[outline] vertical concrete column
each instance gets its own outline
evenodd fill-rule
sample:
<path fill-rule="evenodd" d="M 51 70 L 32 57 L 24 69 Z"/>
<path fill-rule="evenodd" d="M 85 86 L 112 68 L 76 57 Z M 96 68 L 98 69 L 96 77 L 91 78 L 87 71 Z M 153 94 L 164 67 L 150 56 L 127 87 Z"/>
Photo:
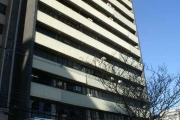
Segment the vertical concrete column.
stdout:
<path fill-rule="evenodd" d="M 38 0 L 22 0 L 22 4 L 20 13 L 19 26 L 17 39 L 16 46 L 16 52 L 14 62 L 13 71 L 13 75 L 12 80 L 10 102 L 12 116 L 9 117 L 9 120 L 23 120 L 29 117 L 30 91 L 31 79 L 32 65 L 33 53 L 35 34 L 36 21 L 37 13 L 37 6 Z M 15 93 L 16 95 L 16 99 L 14 99 Z"/>

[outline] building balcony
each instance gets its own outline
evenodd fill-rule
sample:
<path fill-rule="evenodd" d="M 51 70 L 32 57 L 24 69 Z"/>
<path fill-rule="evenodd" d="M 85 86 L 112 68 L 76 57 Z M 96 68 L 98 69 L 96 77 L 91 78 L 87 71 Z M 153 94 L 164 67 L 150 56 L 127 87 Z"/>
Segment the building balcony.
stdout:
<path fill-rule="evenodd" d="M 104 86 L 99 82 L 100 78 L 97 77 L 93 75 L 89 74 L 86 73 L 75 69 L 63 66 L 61 65 L 63 64 L 59 64 L 45 59 L 34 55 L 33 60 L 33 68 L 43 71 L 59 76 L 61 76 L 68 79 L 80 82 L 84 84 L 86 84 L 90 86 L 100 88 L 98 89 L 103 89 L 105 90 Z M 139 78 L 139 79 L 136 80 L 138 81 L 134 81 L 132 82 L 137 82 L 138 84 L 145 85 L 145 80 L 143 78 Z"/>
<path fill-rule="evenodd" d="M 100 0 L 92 0 L 92 1 L 103 9 L 107 12 L 114 16 L 116 18 L 120 21 L 126 25 L 134 31 L 136 31 L 136 25 L 131 22 L 119 13 L 115 10 L 114 9 L 114 8 L 109 5 L 109 6 L 104 2 Z"/>
<path fill-rule="evenodd" d="M 125 5 L 132 9 L 133 7 L 132 2 L 129 1 L 131 0 L 121 0 Z"/>
<path fill-rule="evenodd" d="M 90 21 L 86 18 L 82 16 L 78 13 L 65 6 L 60 3 L 56 1 L 47 0 L 47 1 L 40 0 L 40 1 L 57 10 L 63 14 L 77 21 L 86 26 L 94 31 L 95 31 L 105 37 L 109 39 L 110 38 L 116 38 L 113 40 L 118 40 L 117 44 L 118 43 L 121 43 L 119 42 L 123 40 L 121 40 L 119 41 L 120 38 L 111 33 L 94 23 Z M 75 4 L 81 8 L 85 10 L 91 14 L 116 30 L 125 36 L 133 42 L 137 44 L 138 44 L 138 37 L 134 35 L 127 30 L 116 23 L 108 18 L 108 17 L 99 12 L 87 4 L 80 0 L 81 1 L 77 1 L 69 0 L 70 1 L 74 4 Z M 112 36 L 114 37 L 111 37 Z"/>
<path fill-rule="evenodd" d="M 87 62 L 88 61 L 90 62 L 94 60 L 95 58 L 95 57 L 80 50 L 72 47 L 64 43 L 60 42 L 57 40 L 49 37 L 38 32 L 36 32 L 35 43 L 39 44 L 43 46 L 58 52 L 62 54 L 64 54 L 68 56 L 83 62 Z M 119 60 L 119 61 L 131 66 L 138 70 L 142 71 L 143 69 L 143 65 L 138 62 L 133 60 L 133 59 L 126 56 L 122 54 L 117 52 L 115 55 L 112 55 L 113 51 L 114 53 L 113 49 L 109 47 L 104 45 L 104 46 L 99 42 L 94 40 L 94 41 L 90 39 L 91 38 L 87 36 L 87 38 L 83 38 L 82 40 L 88 40 L 88 37 L 91 42 L 92 47 L 93 46 L 96 46 L 99 50 L 104 52 Z M 72 30 L 67 30 L 70 31 Z M 97 57 L 96 59 L 98 59 Z M 127 61 L 126 59 L 127 57 Z M 108 64 L 110 64 L 109 62 Z M 60 46 L 62 47 L 59 47 Z"/>
<path fill-rule="evenodd" d="M 31 88 L 30 95 L 33 97 L 37 97 L 39 98 L 51 100 L 63 103 L 74 105 L 78 106 L 83 107 L 94 109 L 96 109 L 109 112 L 118 112 L 115 110 L 119 110 L 122 114 L 125 114 L 123 110 L 122 110 L 118 107 L 117 107 L 116 103 L 100 99 L 84 95 L 68 91 L 52 87 L 36 83 L 32 82 L 31 83 Z"/>
<path fill-rule="evenodd" d="M 98 48 L 97 46 L 101 44 L 100 43 L 99 41 L 99 44 L 94 44 L 93 45 L 94 41 L 98 41 L 90 37 L 75 29 L 55 19 L 39 11 L 38 12 L 37 20 L 46 25 L 51 27 L 72 37 L 87 44 L 85 40 L 92 41 L 87 43 L 93 47 L 95 46 L 97 48 Z M 134 47 L 128 43 L 126 42 L 114 35 L 100 27 L 95 24 L 87 19 L 82 17 L 80 21 L 82 21 L 84 25 L 85 25 L 93 29 L 97 32 L 103 36 L 108 37 L 106 38 L 111 38 L 111 40 L 128 51 L 134 54 L 135 55 L 141 57 L 140 50 Z M 107 50 L 105 49 L 101 47 L 101 50 Z M 102 45 L 102 44 L 100 45 L 104 46 L 106 45 Z M 111 49 L 110 52 L 112 53 Z M 72 15 L 74 15 L 73 13 Z"/>
<path fill-rule="evenodd" d="M 122 11 L 124 12 L 122 13 L 124 13 L 129 17 L 132 19 L 134 19 L 134 14 L 124 6 L 116 0 L 107 0 L 114 5 Z M 130 5 L 128 0 L 122 0 L 122 2 L 126 3 L 124 4 L 129 4 Z M 131 2 L 131 4 L 132 4 L 132 3 Z"/>

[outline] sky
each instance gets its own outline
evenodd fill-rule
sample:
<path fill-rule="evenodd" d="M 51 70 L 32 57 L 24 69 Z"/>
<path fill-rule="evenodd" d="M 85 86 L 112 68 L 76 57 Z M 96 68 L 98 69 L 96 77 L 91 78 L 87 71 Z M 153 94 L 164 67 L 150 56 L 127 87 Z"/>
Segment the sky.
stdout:
<path fill-rule="evenodd" d="M 154 67 L 164 64 L 168 67 L 169 72 L 175 73 L 180 70 L 180 0 L 133 0 L 134 9 L 135 11 L 135 15 L 137 26 L 140 43 L 142 52 L 143 62 L 147 65 L 151 65 Z"/>

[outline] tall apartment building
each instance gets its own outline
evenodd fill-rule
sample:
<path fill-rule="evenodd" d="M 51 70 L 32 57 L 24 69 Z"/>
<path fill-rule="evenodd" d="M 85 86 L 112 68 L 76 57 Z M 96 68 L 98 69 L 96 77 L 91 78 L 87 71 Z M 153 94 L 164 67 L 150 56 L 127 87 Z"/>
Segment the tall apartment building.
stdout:
<path fill-rule="evenodd" d="M 114 94 L 106 91 L 102 84 L 98 80 L 98 74 L 95 73 L 93 65 L 87 63 L 86 60 L 95 57 L 99 59 L 105 57 L 107 61 L 111 61 L 119 67 L 123 69 L 126 65 L 132 73 L 143 77 L 143 73 L 142 66 L 138 67 L 131 66 L 130 63 L 122 61 L 121 56 L 126 56 L 130 59 L 127 61 L 134 61 L 135 64 L 142 64 L 141 54 L 135 21 L 132 2 L 131 0 L 9 0 L 9 18 L 6 20 L 7 24 L 4 29 L 4 33 L 7 33 L 2 40 L 2 59 L 1 63 L 0 90 L 0 104 L 2 109 L 2 113 L 7 115 L 9 120 L 20 120 L 37 117 L 59 120 L 63 117 L 67 119 L 88 120 L 128 120 L 129 118 L 127 114 L 123 113 L 118 113 L 107 105 L 115 104 L 113 97 Z M 0 17 L 4 14 L 3 10 L 8 6 L 7 0 L 0 0 L 0 5 L 4 7 L 0 12 Z M 2 22 L 0 28 L 0 32 L 2 35 L 2 27 L 5 22 Z M 1 1 L 6 1 L 6 3 L 1 3 Z M 116 56 L 112 54 L 116 52 Z"/>

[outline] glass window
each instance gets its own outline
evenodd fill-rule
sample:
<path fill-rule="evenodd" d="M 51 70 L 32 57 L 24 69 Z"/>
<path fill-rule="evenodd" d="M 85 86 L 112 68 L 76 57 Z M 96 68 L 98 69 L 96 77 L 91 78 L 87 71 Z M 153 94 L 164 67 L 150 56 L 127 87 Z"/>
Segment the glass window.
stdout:
<path fill-rule="evenodd" d="M 81 93 L 82 90 L 80 86 L 73 86 L 73 91 L 80 93 Z"/>
<path fill-rule="evenodd" d="M 38 7 L 40 11 L 44 12 L 45 11 L 43 6 L 39 5 L 39 7 Z"/>
<path fill-rule="evenodd" d="M 72 67 L 71 68 L 73 67 L 73 62 L 70 60 L 68 60 L 68 67 Z"/>
<path fill-rule="evenodd" d="M 56 80 L 54 79 L 52 79 L 52 85 L 50 86 L 56 87 Z"/>
<path fill-rule="evenodd" d="M 80 70 L 81 69 L 81 65 L 75 62 L 73 62 L 73 68 L 78 69 L 76 70 Z"/>
<path fill-rule="evenodd" d="M 91 94 L 94 98 L 95 94 L 95 92 L 92 88 L 91 90 Z"/>
<path fill-rule="evenodd" d="M 68 65 L 68 60 L 65 58 L 63 58 L 63 63 L 62 64 L 66 66 Z"/>
<path fill-rule="evenodd" d="M 6 14 L 6 7 L 7 9 L 6 5 L 5 5 L 1 3 L 0 4 L 0 13 L 4 15 Z"/>
<path fill-rule="evenodd" d="M 56 115 L 56 105 L 55 104 L 51 104 L 51 115 Z M 51 118 L 52 118 L 52 117 L 51 116 Z"/>
<path fill-rule="evenodd" d="M 4 25 L 0 24 L 0 36 L 3 32 L 3 26 Z"/>
<path fill-rule="evenodd" d="M 35 101 L 32 101 L 32 109 L 35 110 L 39 110 L 39 102 Z"/>
<path fill-rule="evenodd" d="M 87 92 L 87 88 L 86 87 L 82 87 L 82 94 L 85 94 L 86 96 Z"/>
<path fill-rule="evenodd" d="M 93 75 L 91 74 L 93 74 L 93 70 L 89 69 L 91 68 L 86 68 L 86 73 Z"/>
<path fill-rule="evenodd" d="M 49 10 L 45 8 L 45 13 L 49 15 L 50 15 L 50 11 Z"/>
<path fill-rule="evenodd" d="M 44 111 L 44 103 L 43 102 L 39 102 L 39 111 Z"/>
<path fill-rule="evenodd" d="M 84 66 L 82 66 L 81 69 L 82 72 L 86 72 L 86 67 Z"/>
<path fill-rule="evenodd" d="M 64 84 L 64 89 L 67 89 L 67 85 L 65 81 Z"/>
<path fill-rule="evenodd" d="M 97 96 L 98 98 L 98 91 L 96 90 L 94 90 L 96 98 Z"/>
<path fill-rule="evenodd" d="M 104 120 L 108 120 L 108 116 L 107 113 L 104 113 Z"/>
<path fill-rule="evenodd" d="M 80 47 L 80 45 L 78 43 L 74 42 L 73 43 L 73 47 L 77 49 L 81 48 Z"/>
<path fill-rule="evenodd" d="M 48 56 L 46 52 L 42 50 L 41 53 L 41 57 L 48 59 Z"/>
<path fill-rule="evenodd" d="M 58 40 L 62 42 L 62 37 L 60 33 L 57 38 Z"/>
<path fill-rule="evenodd" d="M 71 41 L 70 41 L 67 39 L 63 37 L 63 42 L 69 45 L 71 45 Z"/>
<path fill-rule="evenodd" d="M 90 120 L 91 116 L 90 110 L 86 110 L 86 116 L 88 120 L 89 118 Z"/>
<path fill-rule="evenodd" d="M 91 89 L 89 88 L 87 88 L 87 94 L 91 94 Z"/>
<path fill-rule="evenodd" d="M 98 91 L 98 95 L 101 99 L 102 97 L 102 92 L 100 91 Z"/>
<path fill-rule="evenodd" d="M 80 50 L 85 51 L 85 48 L 82 44 L 80 47 Z"/>
<path fill-rule="evenodd" d="M 73 87 L 74 89 L 74 85 L 70 83 L 67 83 L 67 90 L 74 91 Z"/>
<path fill-rule="evenodd" d="M 63 82 L 61 81 L 57 81 L 56 87 L 57 86 L 59 88 L 63 88 Z"/>
<path fill-rule="evenodd" d="M 40 57 L 41 55 L 41 50 L 37 48 L 34 49 L 34 54 Z"/>
<path fill-rule="evenodd" d="M 52 60 L 53 56 L 51 53 L 47 53 L 48 60 L 52 61 L 53 59 Z"/>
<path fill-rule="evenodd" d="M 62 57 L 59 56 L 57 60 L 58 63 L 61 64 L 62 64 Z"/>
<path fill-rule="evenodd" d="M 52 60 L 53 62 L 57 62 L 57 56 L 53 54 L 52 55 Z"/>

